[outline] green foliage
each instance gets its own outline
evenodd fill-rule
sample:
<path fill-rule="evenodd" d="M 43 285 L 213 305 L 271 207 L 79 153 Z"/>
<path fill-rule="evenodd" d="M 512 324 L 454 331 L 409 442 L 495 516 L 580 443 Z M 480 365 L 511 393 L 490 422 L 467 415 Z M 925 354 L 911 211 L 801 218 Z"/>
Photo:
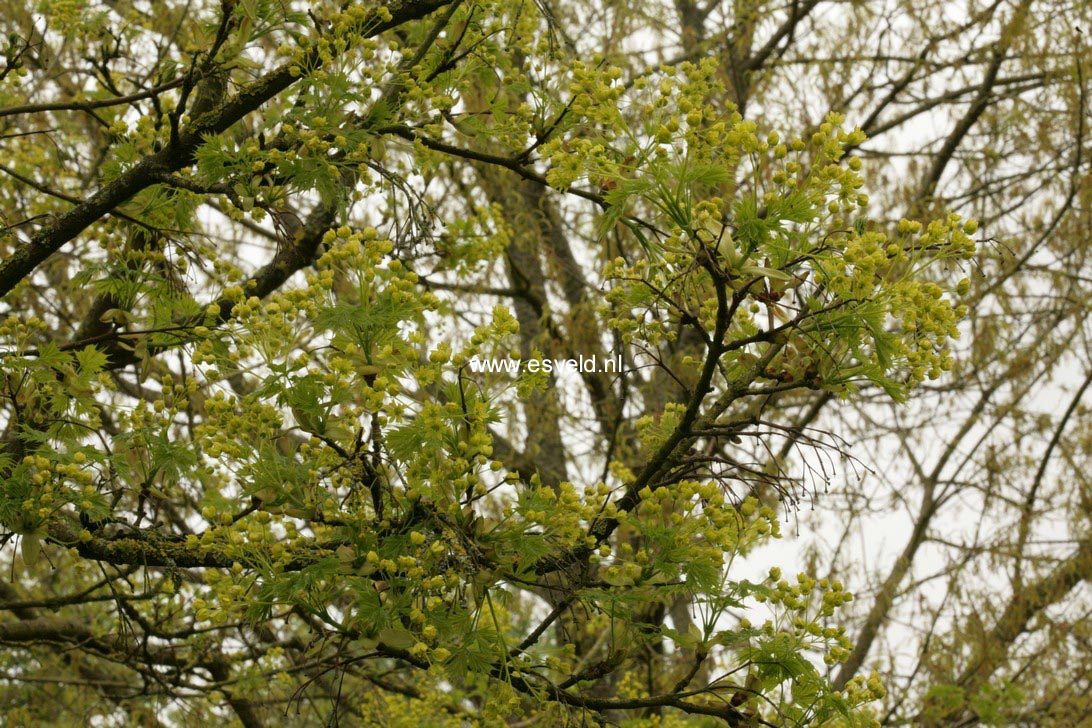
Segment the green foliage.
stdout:
<path fill-rule="evenodd" d="M 837 110 L 777 121 L 748 105 L 746 86 L 773 55 L 755 44 L 756 18 L 784 14 L 757 4 L 717 10 L 731 42 L 685 28 L 681 60 L 647 67 L 613 39 L 595 56 L 563 31 L 569 15 L 612 16 L 604 25 L 663 35 L 655 10 L 509 2 L 310 3 L 307 15 L 272 0 L 162 4 L 155 11 L 55 0 L 15 14 L 0 87 L 1 139 L 20 138 L 0 187 L 0 287 L 7 316 L 0 324 L 0 521 L 3 555 L 19 587 L 1 590 L 2 703 L 26 724 L 44 719 L 24 702 L 74 704 L 78 723 L 265 724 L 292 715 L 299 725 L 550 725 L 596 723 L 642 726 L 874 725 L 887 690 L 878 674 L 835 673 L 856 647 L 843 621 L 852 594 L 810 564 L 790 583 L 775 566 L 764 579 L 747 578 L 753 558 L 782 534 L 783 509 L 799 495 L 786 471 L 791 457 L 823 472 L 850 444 L 813 432 L 810 405 L 904 402 L 957 366 L 953 348 L 976 295 L 961 268 L 978 257 L 976 220 L 923 203 L 877 210 L 865 193 L 865 133 Z M 1024 696 L 1018 687 L 938 683 L 921 697 L 921 720 L 1004 722 Z M 586 356 L 623 363 L 625 371 L 482 370 L 475 361 L 517 357 L 564 361 Z M 803 20 L 794 3 L 772 50 Z M 60 102 L 35 106 L 46 88 Z"/>

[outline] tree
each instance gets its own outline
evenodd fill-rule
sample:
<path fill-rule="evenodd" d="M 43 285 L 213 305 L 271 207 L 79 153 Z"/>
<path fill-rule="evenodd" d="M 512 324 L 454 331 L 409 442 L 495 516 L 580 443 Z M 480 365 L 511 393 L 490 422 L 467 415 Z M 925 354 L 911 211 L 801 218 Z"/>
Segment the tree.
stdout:
<path fill-rule="evenodd" d="M 5 64 L 0 73 L 0 296 L 2 558 L 11 578 L 0 583 L 1 701 L 13 721 L 22 723 L 463 724 L 615 722 L 630 725 L 1060 722 L 1088 713 L 1088 574 L 1087 377 L 1070 386 L 1086 358 L 1088 139 L 1080 3 L 977 3 L 958 18 L 923 2 L 884 10 L 814 1 L 618 5 L 410 0 L 386 6 L 227 0 L 218 3 L 66 3 L 7 10 Z M 909 512 L 905 544 L 876 546 L 875 521 Z M 794 552 L 767 570 L 768 552 L 785 519 L 795 522 Z M 935 142 L 907 150 L 900 134 L 925 118 L 942 130 Z M 1060 413 L 1039 403 L 1065 395 Z"/>

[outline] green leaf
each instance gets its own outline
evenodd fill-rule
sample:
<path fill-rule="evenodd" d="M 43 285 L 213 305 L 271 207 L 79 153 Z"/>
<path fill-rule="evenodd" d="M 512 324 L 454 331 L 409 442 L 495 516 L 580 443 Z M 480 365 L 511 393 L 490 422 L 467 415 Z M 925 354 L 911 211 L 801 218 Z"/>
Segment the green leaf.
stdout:
<path fill-rule="evenodd" d="M 108 362 L 108 356 L 103 352 L 98 350 L 95 346 L 92 345 L 76 351 L 75 354 L 80 374 L 86 376 L 93 375 L 101 372 Z"/>
<path fill-rule="evenodd" d="M 775 280 L 788 281 L 794 280 L 793 276 L 780 270 L 754 265 L 745 265 L 740 268 L 740 272 L 746 275 L 770 278 Z"/>
<path fill-rule="evenodd" d="M 407 650 L 413 647 L 418 641 L 413 634 L 404 629 L 398 628 L 387 628 L 379 631 L 377 635 L 379 641 L 392 648 L 403 650 Z"/>
<path fill-rule="evenodd" d="M 816 210 L 810 199 L 803 193 L 798 190 L 793 190 L 787 195 L 774 201 L 768 208 L 767 218 L 774 221 L 788 221 L 801 224 L 813 222 L 816 217 Z"/>
<path fill-rule="evenodd" d="M 71 363 L 72 359 L 71 355 L 60 350 L 56 343 L 52 341 L 48 341 L 40 346 L 38 352 L 35 362 L 38 367 L 60 369 L 63 365 Z"/>
<path fill-rule="evenodd" d="M 731 182 L 732 178 L 730 170 L 725 165 L 685 165 L 678 175 L 680 185 L 690 185 L 694 184 L 715 185 Z"/>

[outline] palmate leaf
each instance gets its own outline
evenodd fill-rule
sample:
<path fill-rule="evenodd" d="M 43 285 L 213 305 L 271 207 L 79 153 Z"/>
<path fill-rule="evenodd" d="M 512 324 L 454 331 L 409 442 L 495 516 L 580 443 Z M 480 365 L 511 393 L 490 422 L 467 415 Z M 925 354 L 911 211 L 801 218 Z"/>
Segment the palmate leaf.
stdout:
<path fill-rule="evenodd" d="M 514 573 L 521 573 L 527 570 L 532 570 L 537 563 L 552 552 L 553 546 L 550 541 L 544 534 L 527 532 L 518 533 L 518 538 L 510 539 L 505 547 L 512 555 L 514 559 L 513 568 Z"/>
<path fill-rule="evenodd" d="M 348 577 L 347 582 L 352 588 L 355 610 L 354 618 L 359 622 L 362 631 L 373 633 L 389 625 L 390 621 L 390 615 L 385 609 L 380 595 L 371 579 L 363 579 L 355 577 Z"/>
<path fill-rule="evenodd" d="M 326 421 L 331 405 L 327 398 L 327 386 L 318 376 L 308 375 L 291 380 L 289 385 L 278 393 L 278 401 L 290 408 L 298 424 L 306 430 L 320 435 L 325 429 Z"/>
<path fill-rule="evenodd" d="M 885 309 L 877 304 L 871 303 L 860 307 L 859 312 L 862 322 L 872 338 L 874 351 L 878 362 L 884 371 L 892 367 L 892 359 L 896 350 L 896 345 L 900 337 L 896 334 L 886 329 L 885 324 L 888 317 Z"/>
<path fill-rule="evenodd" d="M 736 227 L 736 236 L 744 245 L 745 252 L 750 255 L 760 250 L 770 256 L 774 267 L 783 265 L 800 253 L 793 251 L 787 236 L 785 222 L 805 225 L 816 221 L 817 213 L 814 203 L 804 194 L 794 190 L 784 197 L 773 200 L 762 210 L 755 196 L 746 196 L 736 201 L 733 207 L 734 223 Z"/>
<path fill-rule="evenodd" d="M 853 714 L 850 706 L 847 700 L 839 694 L 835 693 L 827 693 L 823 698 L 823 705 L 820 710 L 816 712 L 816 721 L 821 722 L 827 720 L 835 714 L 849 723 L 849 725 L 862 725 L 859 721 Z"/>
<path fill-rule="evenodd" d="M 288 12 L 282 0 L 246 0 L 237 6 L 236 13 L 243 12 L 248 19 L 256 21 L 253 25 L 250 37 L 251 41 L 257 40 L 269 34 L 273 31 L 301 23 L 305 23 L 309 20 L 306 14 L 301 12 Z"/>
<path fill-rule="evenodd" d="M 806 195 L 796 189 L 783 197 L 777 199 L 769 204 L 766 219 L 779 222 L 785 221 L 803 224 L 813 222 L 818 215 L 814 204 Z"/>
<path fill-rule="evenodd" d="M 42 369 L 49 368 L 58 369 L 72 362 L 72 354 L 62 351 L 54 341 L 47 341 L 39 348 L 36 360 L 25 360 L 29 368 Z"/>
<path fill-rule="evenodd" d="M 787 222 L 806 228 L 817 219 L 817 211 L 813 202 L 800 192 L 793 189 L 789 194 L 770 203 L 767 212 L 770 228 L 763 250 L 764 255 L 768 257 L 773 267 L 780 268 L 792 261 L 806 255 L 815 243 L 808 236 L 783 224 Z"/>
<path fill-rule="evenodd" d="M 641 177 L 618 181 L 617 186 L 605 193 L 603 197 L 608 204 L 600 219 L 598 233 L 600 238 L 607 234 L 612 228 L 622 220 L 631 198 L 647 194 L 654 186 L 653 182 L 646 178 Z"/>
<path fill-rule="evenodd" d="M 846 340 L 850 342 L 853 355 L 861 363 L 856 369 L 856 376 L 862 376 L 883 389 L 887 395 L 898 402 L 905 401 L 907 394 L 903 386 L 891 378 L 889 373 L 897 364 L 894 360 L 901 338 L 897 333 L 887 330 L 885 324 L 889 318 L 886 307 L 875 301 L 860 304 L 855 311 L 859 324 L 859 330 L 851 335 L 846 334 Z"/>
<path fill-rule="evenodd" d="M 445 381 L 442 390 L 445 401 L 457 403 L 462 411 L 475 411 L 479 403 L 485 401 L 481 390 L 473 386 L 468 386 L 465 382 L 453 381 Z M 501 413 L 486 401 L 485 415 L 479 420 L 487 424 L 494 424 L 502 421 Z M 464 417 L 461 413 L 457 415 L 459 424 L 464 421 Z"/>
<path fill-rule="evenodd" d="M 468 633 L 452 661 L 451 670 L 457 674 L 461 672 L 472 674 L 479 674 L 488 671 L 495 662 L 498 656 L 504 653 L 505 647 L 494 637 L 497 633 L 486 630 L 477 630 Z"/>
<path fill-rule="evenodd" d="M 330 555 L 315 562 L 296 572 L 290 572 L 267 581 L 268 589 L 263 589 L 263 595 L 275 603 L 299 605 L 316 612 L 328 603 L 329 594 L 335 591 L 334 584 L 340 575 L 341 563 L 336 555 Z"/>
<path fill-rule="evenodd" d="M 697 593 L 706 593 L 715 592 L 722 579 L 721 569 L 709 559 L 693 559 L 685 563 L 685 572 L 687 585 Z"/>
<path fill-rule="evenodd" d="M 187 442 L 173 438 L 167 430 L 161 430 L 156 438 L 150 441 L 147 446 L 148 456 L 148 475 L 159 474 L 165 483 L 176 483 L 181 481 L 194 467 L 198 462 L 198 455 Z"/>
<path fill-rule="evenodd" d="M 678 184 L 682 187 L 693 185 L 717 185 L 729 182 L 733 179 L 730 170 L 722 165 L 692 165 L 686 164 L 677 169 Z"/>
<path fill-rule="evenodd" d="M 406 425 L 393 429 L 387 433 L 387 444 L 394 457 L 400 460 L 407 459 L 424 445 L 426 439 L 423 427 L 412 422 Z"/>
<path fill-rule="evenodd" d="M 660 251 L 652 244 L 639 222 L 625 217 L 626 211 L 633 197 L 642 197 L 660 209 L 674 225 L 685 228 L 690 226 L 689 205 L 683 201 L 693 186 L 721 184 L 731 180 L 730 170 L 718 165 L 698 165 L 680 164 L 664 168 L 657 174 L 615 181 L 615 186 L 602 195 L 608 205 L 600 220 L 598 232 L 600 238 L 620 223 L 628 227 L 649 259 L 658 260 L 661 256 Z"/>
<path fill-rule="evenodd" d="M 248 495 L 258 495 L 266 505 L 277 506 L 291 501 L 294 505 L 302 505 L 303 501 L 299 490 L 311 480 L 311 471 L 308 465 L 295 457 L 286 457 L 272 444 L 264 443 L 259 447 L 253 462 L 241 473 L 244 479 L 249 475 L 250 483 L 244 492 Z"/>
<path fill-rule="evenodd" d="M 760 218 L 757 201 L 753 196 L 745 196 L 736 202 L 733 206 L 734 223 L 736 227 L 735 238 L 742 243 L 745 258 L 764 246 L 772 229 L 768 220 Z"/>
<path fill-rule="evenodd" d="M 389 297 L 381 296 L 375 301 L 368 304 L 359 304 L 340 301 L 321 310 L 315 320 L 317 328 L 342 334 L 361 345 L 366 349 L 386 343 L 398 333 L 398 324 L 407 317 L 406 307 L 392 302 Z"/>
<path fill-rule="evenodd" d="M 727 647 L 739 645 L 744 645 L 755 639 L 760 639 L 764 637 L 766 633 L 760 628 L 756 627 L 741 627 L 736 629 L 717 632 L 713 638 L 714 643 Z"/>
<path fill-rule="evenodd" d="M 756 667 L 757 672 L 765 688 L 770 689 L 788 680 L 815 678 L 817 669 L 802 655 L 800 641 L 788 633 L 779 633 L 774 637 L 762 642 L 756 646 L 741 652 L 741 660 L 752 662 Z"/>

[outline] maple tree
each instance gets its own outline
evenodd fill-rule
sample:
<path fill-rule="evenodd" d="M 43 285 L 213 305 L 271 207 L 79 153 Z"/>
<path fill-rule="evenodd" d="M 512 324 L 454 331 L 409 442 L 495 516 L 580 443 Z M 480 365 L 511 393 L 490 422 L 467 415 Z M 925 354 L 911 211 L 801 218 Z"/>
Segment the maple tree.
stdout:
<path fill-rule="evenodd" d="M 981 3 L 957 19 L 924 2 L 891 9 L 898 23 L 864 4 L 679 2 L 657 6 L 408 0 L 388 5 L 260 0 L 148 3 L 49 0 L 5 6 L 0 95 L 0 402 L 0 561 L 0 704 L 16 724 L 403 724 L 844 725 L 1068 720 L 1087 711 L 1087 601 L 1079 588 L 1090 572 L 1085 380 L 1070 386 L 1085 349 L 1088 166 L 1083 42 L 1064 25 L 1085 11 L 1078 3 Z M 887 562 L 861 564 L 853 542 L 905 507 L 909 539 Z M 477 366 L 481 361 L 583 359 L 622 365 L 577 371 Z M 900 133 L 924 119 L 946 129 L 937 141 L 902 149 Z M 790 521 L 796 551 L 755 572 Z M 1062 412 L 1038 409 L 1061 392 Z"/>

